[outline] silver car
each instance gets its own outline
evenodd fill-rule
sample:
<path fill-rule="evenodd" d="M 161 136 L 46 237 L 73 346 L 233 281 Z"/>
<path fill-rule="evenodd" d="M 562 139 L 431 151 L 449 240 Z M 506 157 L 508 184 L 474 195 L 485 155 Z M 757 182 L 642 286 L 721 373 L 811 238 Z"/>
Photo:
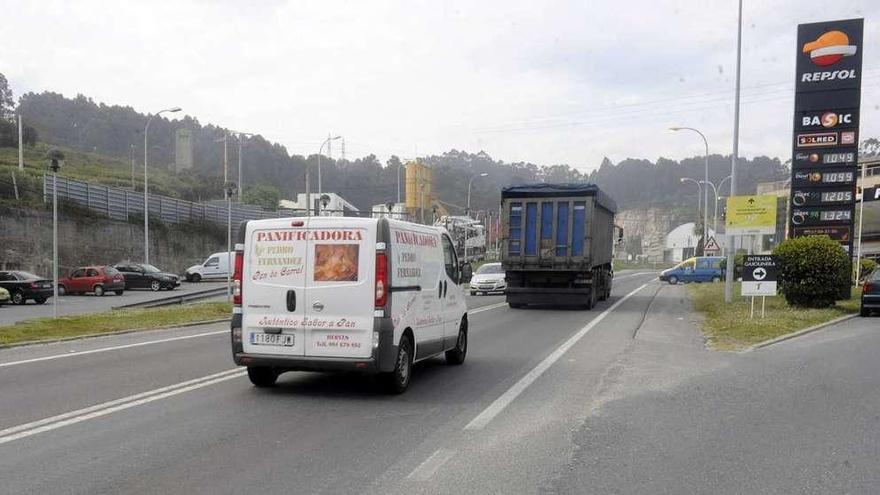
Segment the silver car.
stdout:
<path fill-rule="evenodd" d="M 505 272 L 500 263 L 486 263 L 478 268 L 474 274 L 470 282 L 470 295 L 497 293 L 504 293 L 506 286 Z"/>

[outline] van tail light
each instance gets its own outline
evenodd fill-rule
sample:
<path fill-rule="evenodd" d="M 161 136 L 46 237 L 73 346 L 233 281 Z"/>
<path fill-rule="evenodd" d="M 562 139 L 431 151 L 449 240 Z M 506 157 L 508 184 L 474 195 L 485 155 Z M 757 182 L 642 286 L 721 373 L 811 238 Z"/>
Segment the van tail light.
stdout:
<path fill-rule="evenodd" d="M 242 302 L 242 288 L 243 266 L 243 261 L 244 257 L 243 248 L 238 247 L 237 245 L 235 253 L 233 283 L 233 304 L 236 306 L 241 306 Z"/>
<path fill-rule="evenodd" d="M 388 298 L 388 270 L 387 257 L 384 252 L 376 253 L 376 266 L 375 289 L 375 308 L 383 308 L 386 306 Z"/>

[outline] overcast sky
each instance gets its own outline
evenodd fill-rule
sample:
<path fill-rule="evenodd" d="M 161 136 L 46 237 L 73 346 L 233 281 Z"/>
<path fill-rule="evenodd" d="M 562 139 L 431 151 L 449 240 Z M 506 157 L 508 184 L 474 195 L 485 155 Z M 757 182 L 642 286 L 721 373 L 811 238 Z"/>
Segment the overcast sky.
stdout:
<path fill-rule="evenodd" d="M 201 122 L 262 134 L 296 154 L 314 154 L 328 132 L 345 135 L 348 158 L 374 153 L 384 160 L 392 154 L 409 157 L 459 149 L 485 152 L 504 161 L 529 161 L 543 165 L 566 163 L 586 171 L 599 165 L 602 158 L 682 158 L 703 153 L 698 135 L 666 131 L 671 124 L 698 127 L 708 135 L 711 152 L 730 153 L 732 144 L 736 17 L 736 1 L 656 0 L 601 1 L 316 1 L 162 2 L 5 0 L 0 28 L 0 71 L 8 77 L 16 96 L 28 91 L 56 91 L 73 98 L 78 92 L 108 104 L 130 105 L 145 113 L 176 105 Z M 742 72 L 743 97 L 740 154 L 789 157 L 797 23 L 865 17 L 861 136 L 880 136 L 880 2 L 873 0 L 745 0 Z"/>

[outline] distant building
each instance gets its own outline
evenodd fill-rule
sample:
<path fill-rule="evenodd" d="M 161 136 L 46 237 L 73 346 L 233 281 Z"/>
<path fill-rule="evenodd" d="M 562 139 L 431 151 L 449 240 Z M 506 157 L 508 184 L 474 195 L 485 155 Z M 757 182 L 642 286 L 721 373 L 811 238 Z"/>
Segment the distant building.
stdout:
<path fill-rule="evenodd" d="M 310 193 L 311 198 L 311 202 L 307 201 L 305 193 L 298 193 L 295 200 L 283 199 L 279 201 L 279 208 L 283 209 L 298 210 L 305 211 L 309 203 L 311 203 L 312 215 L 318 215 L 319 209 L 324 216 L 357 216 L 360 210 L 337 194 L 325 192 L 320 195 L 316 193 Z M 327 205 L 321 206 L 320 200 L 321 196 L 327 196 Z"/>
<path fill-rule="evenodd" d="M 696 226 L 694 222 L 689 222 L 684 224 L 677 226 L 666 235 L 664 253 L 664 261 L 669 262 L 679 262 L 695 255 L 696 249 L 700 238 L 695 232 Z M 723 236 L 717 236 L 713 230 L 709 228 L 709 236 L 714 237 L 719 245 L 723 247 Z"/>
<path fill-rule="evenodd" d="M 390 211 L 385 203 L 371 206 L 371 217 L 376 218 L 382 218 L 387 217 L 397 219 L 406 220 L 407 216 L 407 209 L 405 203 L 392 203 L 392 207 Z"/>
<path fill-rule="evenodd" d="M 187 128 L 179 128 L 175 134 L 175 171 L 188 170 L 193 167 L 193 153 L 192 130 Z"/>

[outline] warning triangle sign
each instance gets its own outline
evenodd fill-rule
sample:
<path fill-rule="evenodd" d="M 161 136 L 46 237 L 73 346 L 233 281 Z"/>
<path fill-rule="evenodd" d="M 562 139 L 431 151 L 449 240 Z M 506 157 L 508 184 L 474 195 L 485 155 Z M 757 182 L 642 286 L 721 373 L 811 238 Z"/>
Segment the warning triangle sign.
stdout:
<path fill-rule="evenodd" d="M 705 252 L 720 252 L 720 247 L 716 241 L 714 237 L 709 237 L 704 249 Z"/>

